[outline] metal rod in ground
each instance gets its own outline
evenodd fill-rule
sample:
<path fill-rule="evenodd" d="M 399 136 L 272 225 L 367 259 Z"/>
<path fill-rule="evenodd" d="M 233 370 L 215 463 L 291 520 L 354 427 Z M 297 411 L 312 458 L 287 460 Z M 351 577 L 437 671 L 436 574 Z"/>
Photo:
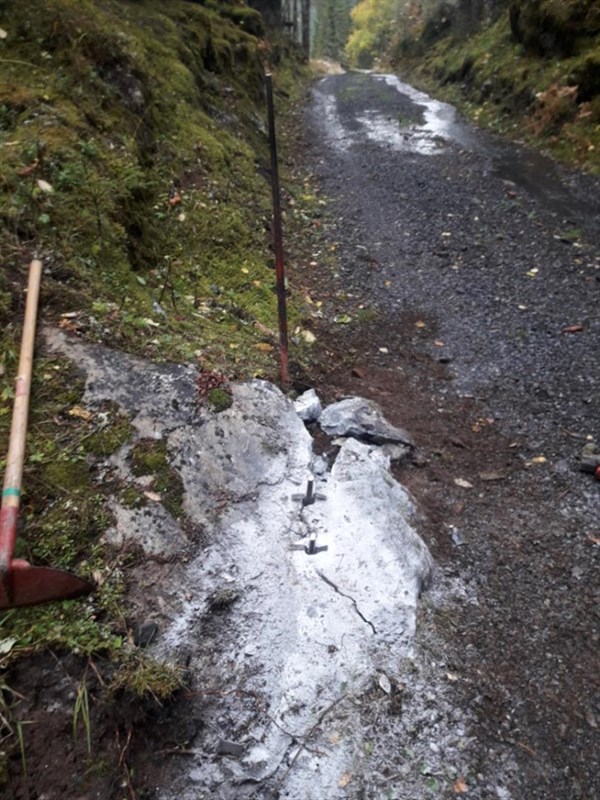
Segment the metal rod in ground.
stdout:
<path fill-rule="evenodd" d="M 278 305 L 281 375 L 282 383 L 286 384 L 288 380 L 288 339 L 286 293 L 284 263 L 280 195 L 276 138 L 275 127 L 272 79 L 271 73 L 267 73 L 265 77 L 268 115 L 270 152 L 271 158 L 271 176 L 273 215 L 273 241 L 276 263 L 276 277 Z"/>

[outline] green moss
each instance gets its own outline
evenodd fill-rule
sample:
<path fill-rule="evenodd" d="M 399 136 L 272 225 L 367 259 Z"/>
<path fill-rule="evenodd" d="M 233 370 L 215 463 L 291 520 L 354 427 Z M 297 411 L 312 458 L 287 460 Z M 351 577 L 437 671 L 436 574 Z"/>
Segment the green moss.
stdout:
<path fill-rule="evenodd" d="M 0 25 L 9 35 L 0 41 L 0 247 L 4 258 L 0 282 L 0 362 L 0 448 L 6 453 L 28 260 L 35 249 L 44 255 L 42 302 L 46 324 L 57 323 L 65 311 L 78 313 L 62 320 L 82 338 L 157 359 L 189 360 L 200 357 L 202 364 L 233 377 L 277 376 L 278 366 L 272 355 L 254 347 L 264 341 L 264 328 L 277 329 L 270 245 L 270 188 L 265 176 L 268 163 L 259 19 L 245 6 L 215 0 L 211 8 L 182 0 L 33 0 L 25 4 L 9 0 L 0 4 Z M 46 354 L 39 336 L 34 373 L 22 511 L 25 535 L 18 543 L 18 553 L 36 563 L 64 567 L 97 582 L 96 592 L 84 600 L 0 614 L 0 638 L 17 640 L 6 661 L 48 647 L 84 654 L 103 653 L 124 669 L 117 683 L 139 694 L 167 695 L 176 684 L 167 670 L 132 661 L 126 647 L 125 584 L 126 557 L 101 542 L 111 521 L 104 496 L 114 490 L 127 505 L 145 502 L 137 489 L 98 481 L 95 462 L 112 454 L 133 437 L 130 423 L 114 405 L 81 410 L 85 379 L 71 362 Z M 165 443 L 136 445 L 131 463 L 153 478 L 152 489 L 175 518 L 182 515 L 183 489 L 179 475 L 169 468 Z M 302 70 L 290 44 L 272 44 L 278 119 L 298 88 Z M 290 328 L 301 321 L 302 308 L 292 289 L 289 300 Z M 282 179 L 289 183 L 283 158 Z"/>
<path fill-rule="evenodd" d="M 265 232 L 270 214 L 268 185 L 256 163 L 268 164 L 266 137 L 258 122 L 265 112 L 258 36 L 263 35 L 258 14 L 244 5 L 214 2 L 208 7 L 176 0 L 167 4 L 152 0 L 133 3 L 60 0 L 35 0 L 19 10 L 19 25 L 12 24 L 18 3 L 8 0 L 0 11 L 0 22 L 10 33 L 1 45 L 7 58 L 5 91 L 0 91 L 2 118 L 13 146 L 0 149 L 0 218 L 6 223 L 0 236 L 3 251 L 13 254 L 15 268 L 27 241 L 54 255 L 45 281 L 49 312 L 92 308 L 100 297 L 112 310 L 91 315 L 96 319 L 82 331 L 86 336 L 155 358 L 188 359 L 205 343 L 224 341 L 227 372 L 244 378 L 265 370 L 269 360 L 251 345 L 258 341 L 250 324 L 239 326 L 231 306 L 244 309 L 245 322 L 274 326 L 276 307 L 271 290 L 269 239 Z M 224 286 L 232 301 L 217 313 L 194 318 L 194 301 L 208 295 L 212 285 Z M 242 360 L 227 344 L 240 338 L 249 344 Z M 282 70 L 275 87 L 290 90 L 292 70 Z M 157 299 L 168 310 L 166 316 L 154 312 Z M 39 189 L 38 179 L 54 187 L 51 193 Z M 178 205 L 169 204 L 174 191 L 182 198 Z M 26 60 L 30 69 L 13 62 Z"/>
<path fill-rule="evenodd" d="M 169 464 L 166 442 L 148 439 L 138 441 L 133 448 L 130 457 L 131 466 L 133 474 L 138 477 L 151 475 L 154 479 L 152 489 L 160 495 L 162 504 L 175 519 L 182 517 L 184 490 L 180 475 Z"/>
<path fill-rule="evenodd" d="M 163 701 L 169 698 L 184 686 L 182 670 L 177 667 L 158 661 L 134 650 L 120 665 L 114 676 L 110 687 L 112 691 L 124 691 L 132 694 L 138 698 L 146 698 L 150 696 L 159 701 Z"/>
<path fill-rule="evenodd" d="M 86 437 L 83 443 L 86 452 L 99 457 L 107 457 L 111 455 L 132 438 L 134 429 L 126 415 L 122 413 L 118 407 L 113 404 L 107 404 L 104 410 L 99 412 L 108 420 L 94 432 Z"/>
<path fill-rule="evenodd" d="M 147 500 L 141 493 L 140 491 L 133 486 L 127 486 L 122 491 L 119 496 L 121 503 L 127 508 L 138 508 L 146 504 Z"/>
<path fill-rule="evenodd" d="M 208 395 L 208 401 L 212 409 L 217 413 L 221 412 L 230 408 L 233 403 L 233 399 L 230 393 L 223 389 L 219 388 L 215 388 L 210 391 Z"/>
<path fill-rule="evenodd" d="M 514 37 L 508 15 L 506 14 L 465 41 L 456 41 L 450 34 L 443 37 L 425 51 L 418 51 L 418 56 L 405 54 L 398 48 L 392 56 L 392 63 L 419 86 L 455 104 L 479 123 L 511 136 L 518 136 L 546 149 L 562 160 L 600 173 L 600 128 L 593 109 L 600 92 L 600 34 L 578 35 L 576 44 L 567 55 L 550 59 L 525 49 Z"/>

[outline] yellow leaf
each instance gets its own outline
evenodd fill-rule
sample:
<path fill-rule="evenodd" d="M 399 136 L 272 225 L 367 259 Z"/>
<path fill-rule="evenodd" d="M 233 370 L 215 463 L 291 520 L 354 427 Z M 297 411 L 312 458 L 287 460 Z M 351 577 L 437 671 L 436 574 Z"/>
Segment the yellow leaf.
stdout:
<path fill-rule="evenodd" d="M 242 273 L 245 274 L 249 274 L 249 269 L 246 267 L 242 267 L 241 270 Z"/>
<path fill-rule="evenodd" d="M 273 345 L 272 345 L 268 343 L 262 342 L 255 345 L 255 349 L 256 349 L 262 352 L 270 352 L 274 349 Z"/>
<path fill-rule="evenodd" d="M 426 323 L 422 320 L 420 320 L 415 323 L 415 327 L 422 329 L 426 327 Z"/>
<path fill-rule="evenodd" d="M 538 456 L 531 459 L 531 463 L 534 464 L 542 464 L 547 463 L 547 459 L 543 456 Z"/>
<path fill-rule="evenodd" d="M 350 782 L 352 777 L 352 773 L 348 771 L 344 773 L 340 779 L 339 784 L 338 784 L 341 789 L 346 788 Z"/>
<path fill-rule="evenodd" d="M 75 417 L 83 420 L 88 421 L 93 417 L 93 413 L 77 405 L 72 408 L 68 411 L 69 416 Z"/>

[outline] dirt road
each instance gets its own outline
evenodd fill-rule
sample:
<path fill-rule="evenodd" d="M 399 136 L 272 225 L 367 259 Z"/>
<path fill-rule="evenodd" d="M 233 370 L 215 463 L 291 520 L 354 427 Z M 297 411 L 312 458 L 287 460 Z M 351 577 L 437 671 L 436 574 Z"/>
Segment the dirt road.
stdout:
<path fill-rule="evenodd" d="M 325 304 L 335 334 L 325 340 L 329 352 L 311 377 L 328 397 L 351 392 L 379 400 L 391 420 L 412 432 L 421 450 L 416 462 L 399 470 L 399 478 L 413 491 L 424 514 L 422 533 L 446 577 L 459 579 L 471 597 L 451 613 L 424 611 L 420 633 L 426 655 L 447 684 L 455 708 L 469 713 L 469 773 L 447 788 L 431 783 L 433 793 L 450 797 L 468 787 L 470 798 L 591 798 L 600 796 L 597 574 L 600 484 L 578 470 L 580 452 L 589 440 L 600 442 L 600 254 L 597 248 L 599 185 L 588 177 L 565 174 L 544 158 L 498 142 L 462 124 L 450 107 L 429 100 L 392 77 L 352 73 L 327 77 L 317 84 L 307 119 L 310 142 L 308 165 L 329 203 L 326 219 L 328 241 L 338 243 L 337 294 Z M 313 294 L 332 295 L 322 269 L 306 266 L 305 279 Z M 427 643 L 432 634 L 445 643 L 433 656 Z M 412 797 L 396 785 L 394 797 Z"/>

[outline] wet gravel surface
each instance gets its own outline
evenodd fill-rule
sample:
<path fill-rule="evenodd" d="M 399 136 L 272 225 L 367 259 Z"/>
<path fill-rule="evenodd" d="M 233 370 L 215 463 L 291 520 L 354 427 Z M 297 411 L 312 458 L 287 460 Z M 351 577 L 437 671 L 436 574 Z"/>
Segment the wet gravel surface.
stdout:
<path fill-rule="evenodd" d="M 497 142 L 456 120 L 448 106 L 427 107 L 422 97 L 383 77 L 353 73 L 325 78 L 316 85 L 308 114 L 307 164 L 327 199 L 326 236 L 338 243 L 337 294 L 329 319 L 341 308 L 354 320 L 329 339 L 330 364 L 314 371 L 324 393 L 356 392 L 377 398 L 392 421 L 408 429 L 422 449 L 422 460 L 400 474 L 424 509 L 423 533 L 445 575 L 459 576 L 478 598 L 455 612 L 449 624 L 427 624 L 427 632 L 443 638 L 442 661 L 450 669 L 453 703 L 471 714 L 468 785 L 470 798 L 594 798 L 600 796 L 597 567 L 600 535 L 600 483 L 578 470 L 581 448 L 591 440 L 600 441 L 600 253 L 596 245 L 600 188 L 593 178 L 564 173 L 535 154 Z M 314 266 L 304 272 L 312 292 L 326 291 L 327 281 Z M 369 313 L 376 319 L 370 325 L 353 323 Z M 463 791 L 457 782 L 447 796 Z"/>

